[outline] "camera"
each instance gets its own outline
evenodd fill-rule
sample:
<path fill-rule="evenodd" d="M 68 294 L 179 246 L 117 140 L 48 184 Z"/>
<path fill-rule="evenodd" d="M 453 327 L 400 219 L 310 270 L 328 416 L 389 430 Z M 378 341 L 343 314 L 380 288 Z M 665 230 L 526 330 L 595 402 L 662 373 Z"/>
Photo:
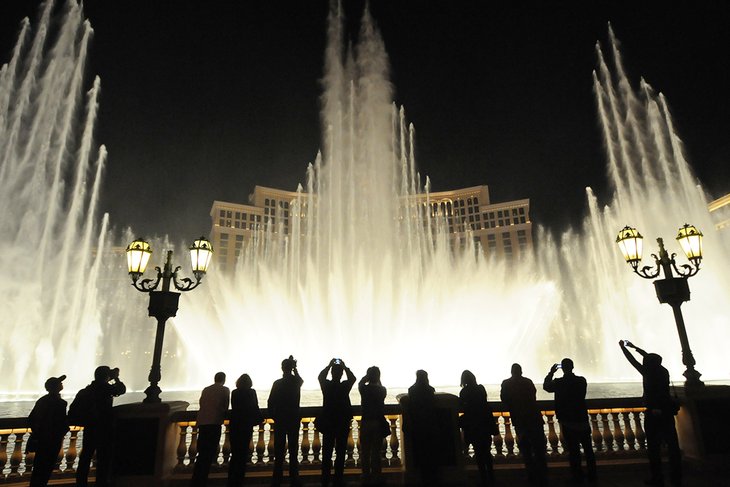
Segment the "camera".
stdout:
<path fill-rule="evenodd" d="M 561 369 L 562 367 L 563 366 L 559 363 L 556 363 L 555 365 L 556 369 Z"/>
<path fill-rule="evenodd" d="M 342 364 L 342 360 L 339 358 L 334 358 L 334 365 L 340 365 Z"/>

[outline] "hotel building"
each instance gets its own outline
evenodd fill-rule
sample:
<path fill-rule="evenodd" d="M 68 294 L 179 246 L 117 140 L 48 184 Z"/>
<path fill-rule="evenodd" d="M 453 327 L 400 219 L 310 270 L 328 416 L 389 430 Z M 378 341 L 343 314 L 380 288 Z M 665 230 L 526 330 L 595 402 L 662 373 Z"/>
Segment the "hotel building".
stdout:
<path fill-rule="evenodd" d="M 486 256 L 492 255 L 510 260 L 530 251 L 532 247 L 532 225 L 529 214 L 529 198 L 498 203 L 490 202 L 488 186 L 482 185 L 461 189 L 420 194 L 408 199 L 416 198 L 419 204 L 430 204 L 430 212 L 432 217 L 443 217 L 448 225 L 448 231 L 455 245 L 462 244 L 470 237 L 479 243 Z M 256 186 L 247 204 L 218 201 L 214 201 L 210 213 L 212 221 L 211 240 L 215 251 L 216 267 L 223 269 L 232 269 L 244 246 L 255 234 L 270 229 L 274 233 L 282 232 L 286 235 L 290 234 L 292 214 L 292 203 L 297 197 L 297 193 L 268 187 Z"/>

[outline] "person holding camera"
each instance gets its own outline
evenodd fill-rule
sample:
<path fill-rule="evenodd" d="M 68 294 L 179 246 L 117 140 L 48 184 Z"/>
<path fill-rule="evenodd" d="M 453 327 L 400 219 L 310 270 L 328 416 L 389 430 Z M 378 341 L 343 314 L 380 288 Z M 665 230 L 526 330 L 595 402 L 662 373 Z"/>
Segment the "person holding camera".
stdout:
<path fill-rule="evenodd" d="M 268 408 L 270 415 L 274 422 L 274 466 L 272 486 L 280 486 L 283 478 L 283 465 L 288 438 L 289 462 L 289 477 L 292 485 L 300 485 L 298 466 L 299 431 L 301 419 L 300 408 L 301 387 L 303 383 L 297 369 L 297 362 L 291 354 L 287 359 L 282 360 L 281 367 L 284 376 L 273 383 L 268 400 Z"/>
<path fill-rule="evenodd" d="M 672 485 L 680 486 L 682 477 L 681 454 L 679 447 L 674 417 L 679 411 L 678 403 L 672 399 L 669 389 L 670 384 L 668 370 L 661 365 L 662 357 L 655 353 L 648 353 L 627 340 L 620 340 L 619 345 L 623 353 L 629 362 L 642 375 L 644 404 L 646 408 L 644 426 L 647 444 L 647 452 L 650 464 L 651 476 L 647 483 L 651 485 L 664 485 L 661 462 L 661 443 L 665 442 L 668 448 L 670 468 L 670 473 Z M 628 349 L 633 348 L 643 359 L 641 364 Z"/>
<path fill-rule="evenodd" d="M 106 365 L 95 368 L 94 381 L 78 393 L 69 410 L 69 419 L 73 423 L 71 411 L 75 409 L 75 403 L 80 404 L 82 421 L 84 427 L 82 448 L 76 473 L 76 486 L 83 487 L 88 486 L 88 475 L 92 458 L 96 452 L 96 476 L 95 485 L 100 487 L 109 486 L 114 437 L 113 424 L 113 399 L 125 393 L 126 387 L 119 378 L 119 368 L 112 369 Z"/>
<path fill-rule="evenodd" d="M 321 414 L 315 421 L 316 428 L 323 434 L 322 467 L 322 487 L 328 487 L 330 483 L 331 472 L 333 463 L 332 458 L 333 450 L 336 456 L 335 463 L 334 485 L 338 486 L 343 484 L 345 456 L 348 436 L 352 420 L 352 408 L 349 394 L 356 380 L 355 376 L 341 359 L 333 358 L 325 368 L 320 372 L 318 379 L 323 395 L 323 405 Z M 342 381 L 343 371 L 346 375 L 346 379 Z M 331 372 L 331 380 L 326 379 Z"/>
<path fill-rule="evenodd" d="M 586 378 L 573 374 L 574 364 L 570 358 L 564 358 L 561 363 L 553 365 L 544 380 L 543 388 L 546 392 L 555 393 L 555 410 L 568 453 L 571 472 L 574 481 L 582 482 L 583 474 L 581 466 L 581 445 L 585 456 L 588 481 L 596 481 L 596 465 L 595 456 L 592 448 L 591 431 L 585 398 L 587 390 L 587 383 Z M 560 378 L 554 378 L 554 374 L 560 367 L 564 375 Z"/>

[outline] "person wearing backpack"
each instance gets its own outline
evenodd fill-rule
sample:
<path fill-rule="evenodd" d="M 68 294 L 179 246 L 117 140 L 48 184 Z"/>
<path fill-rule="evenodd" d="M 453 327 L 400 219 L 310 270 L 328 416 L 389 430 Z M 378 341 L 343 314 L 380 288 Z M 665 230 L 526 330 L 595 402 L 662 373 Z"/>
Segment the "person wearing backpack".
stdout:
<path fill-rule="evenodd" d="M 78 393 L 69 410 L 70 422 L 79 422 L 84 426 L 82 446 L 76 476 L 76 486 L 81 487 L 86 487 L 88 483 L 88 475 L 92 458 L 96 451 L 96 478 L 95 485 L 99 487 L 106 487 L 110 482 L 110 470 L 113 447 L 113 399 L 125 393 L 127 387 L 119 380 L 119 368 L 111 369 L 107 366 L 98 366 L 94 374 L 94 381 Z"/>

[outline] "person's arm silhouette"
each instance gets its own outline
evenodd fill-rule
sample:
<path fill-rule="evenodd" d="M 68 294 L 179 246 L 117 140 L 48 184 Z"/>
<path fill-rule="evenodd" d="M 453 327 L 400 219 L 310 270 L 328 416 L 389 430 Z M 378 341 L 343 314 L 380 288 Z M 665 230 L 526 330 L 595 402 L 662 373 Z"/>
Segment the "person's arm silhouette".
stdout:
<path fill-rule="evenodd" d="M 636 349 L 643 357 L 647 353 L 640 349 L 627 340 L 620 340 L 619 343 L 621 349 L 629 363 L 641 373 L 643 374 L 643 366 L 639 362 L 628 349 L 627 346 Z"/>
<path fill-rule="evenodd" d="M 549 372 L 546 376 L 543 383 L 543 389 L 547 392 L 551 393 L 555 392 L 555 388 L 554 375 L 558 368 L 558 364 L 553 364 Z"/>

